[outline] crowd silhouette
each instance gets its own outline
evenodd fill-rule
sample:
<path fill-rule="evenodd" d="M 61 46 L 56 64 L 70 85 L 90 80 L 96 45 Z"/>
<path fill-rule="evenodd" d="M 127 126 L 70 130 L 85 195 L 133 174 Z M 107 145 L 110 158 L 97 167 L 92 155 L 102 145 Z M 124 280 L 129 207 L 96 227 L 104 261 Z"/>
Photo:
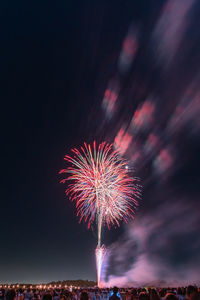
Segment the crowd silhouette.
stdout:
<path fill-rule="evenodd" d="M 35 288 L 31 289 L 29 288 L 25 289 L 21 288 L 4 288 L 6 287 L 0 289 L 0 300 L 80 300 L 145 300 L 200 300 L 200 287 L 190 285 L 186 287 L 166 288 L 119 288 L 115 287 L 110 289 L 108 288 L 103 288 L 101 289 L 93 287 L 94 288 L 77 288 L 73 287 L 65 288 L 51 288 L 43 289 Z"/>

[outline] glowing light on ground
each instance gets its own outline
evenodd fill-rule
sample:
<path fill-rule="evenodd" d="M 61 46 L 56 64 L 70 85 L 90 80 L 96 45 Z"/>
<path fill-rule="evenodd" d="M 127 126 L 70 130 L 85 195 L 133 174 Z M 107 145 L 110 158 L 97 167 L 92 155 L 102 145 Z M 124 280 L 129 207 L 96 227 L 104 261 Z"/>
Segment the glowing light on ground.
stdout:
<path fill-rule="evenodd" d="M 96 250 L 95 251 L 96 259 L 97 275 L 97 281 L 98 287 L 101 287 L 101 273 L 103 260 L 106 253 L 106 249 L 104 245 L 100 247 L 97 246 Z"/>

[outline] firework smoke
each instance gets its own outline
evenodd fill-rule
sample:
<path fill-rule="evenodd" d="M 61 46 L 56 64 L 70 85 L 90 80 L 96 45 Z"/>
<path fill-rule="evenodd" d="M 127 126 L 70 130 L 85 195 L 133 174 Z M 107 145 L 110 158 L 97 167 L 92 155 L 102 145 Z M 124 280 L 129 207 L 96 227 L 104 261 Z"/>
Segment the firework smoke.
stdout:
<path fill-rule="evenodd" d="M 193 204 L 183 199 L 178 201 L 175 198 L 174 204 L 169 207 L 167 202 L 160 205 L 154 210 L 142 215 L 135 219 L 133 223 L 128 225 L 125 236 L 113 244 L 108 247 L 107 252 L 108 265 L 104 269 L 104 278 L 102 278 L 102 286 L 111 287 L 115 285 L 123 287 L 138 286 L 175 286 L 193 284 L 200 284 L 199 277 L 199 269 L 200 265 L 199 254 L 200 241 L 194 238 L 198 236 L 199 228 L 199 211 L 194 211 Z M 179 245 L 179 253 L 177 256 L 177 245 Z M 190 239 L 190 242 L 186 243 L 185 241 Z M 191 250 L 193 254 L 191 257 Z"/>

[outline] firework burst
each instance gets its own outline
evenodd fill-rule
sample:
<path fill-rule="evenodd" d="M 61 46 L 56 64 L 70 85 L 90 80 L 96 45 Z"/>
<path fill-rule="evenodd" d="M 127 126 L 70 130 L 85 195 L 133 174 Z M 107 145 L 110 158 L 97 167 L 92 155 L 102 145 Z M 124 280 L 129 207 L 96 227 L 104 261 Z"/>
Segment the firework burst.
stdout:
<path fill-rule="evenodd" d="M 137 198 L 139 197 L 140 193 L 138 187 L 135 183 L 136 179 L 130 176 L 127 166 L 127 162 L 120 156 L 119 152 L 113 149 L 113 145 L 105 142 L 101 143 L 97 148 L 95 141 L 92 147 L 86 144 L 78 150 L 77 148 L 72 149 L 73 155 L 71 156 L 65 155 L 65 160 L 70 164 L 67 168 L 60 171 L 60 173 L 67 173 L 67 178 L 61 180 L 62 183 L 70 181 L 66 190 L 66 193 L 72 201 L 76 202 L 77 214 L 80 218 L 80 222 L 83 218 L 88 224 L 88 229 L 96 219 L 98 227 L 98 251 L 95 252 L 101 254 L 101 233 L 102 225 L 106 224 L 109 229 L 111 225 L 120 225 L 120 221 L 124 221 L 127 222 L 130 217 L 134 218 L 134 209 L 138 204 Z"/>

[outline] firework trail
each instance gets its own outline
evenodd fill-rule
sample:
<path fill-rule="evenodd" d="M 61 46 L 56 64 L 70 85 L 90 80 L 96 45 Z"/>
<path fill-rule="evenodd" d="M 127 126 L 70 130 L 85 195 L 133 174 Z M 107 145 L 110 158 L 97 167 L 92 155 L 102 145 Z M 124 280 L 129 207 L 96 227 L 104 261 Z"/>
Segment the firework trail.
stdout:
<path fill-rule="evenodd" d="M 106 224 L 109 229 L 111 225 L 120 225 L 120 221 L 124 221 L 127 222 L 130 217 L 134 218 L 134 209 L 138 204 L 137 198 L 139 197 L 140 193 L 137 183 L 135 184 L 136 178 L 130 177 L 127 167 L 127 163 L 120 155 L 118 151 L 112 149 L 112 145 L 105 142 L 101 143 L 97 148 L 94 140 L 93 147 L 84 143 L 84 147 L 81 147 L 80 152 L 77 148 L 72 149 L 73 156 L 65 155 L 65 160 L 71 165 L 68 167 L 60 171 L 60 174 L 67 173 L 67 178 L 61 180 L 61 182 L 72 181 L 68 186 L 66 192 L 71 201 L 76 201 L 77 214 L 80 218 L 80 222 L 84 219 L 88 224 L 88 229 L 96 219 L 98 230 L 98 245 L 96 251 L 97 272 L 98 286 L 100 286 L 101 267 L 103 258 L 105 253 L 105 247 L 101 245 L 101 232 L 103 224 Z"/>

